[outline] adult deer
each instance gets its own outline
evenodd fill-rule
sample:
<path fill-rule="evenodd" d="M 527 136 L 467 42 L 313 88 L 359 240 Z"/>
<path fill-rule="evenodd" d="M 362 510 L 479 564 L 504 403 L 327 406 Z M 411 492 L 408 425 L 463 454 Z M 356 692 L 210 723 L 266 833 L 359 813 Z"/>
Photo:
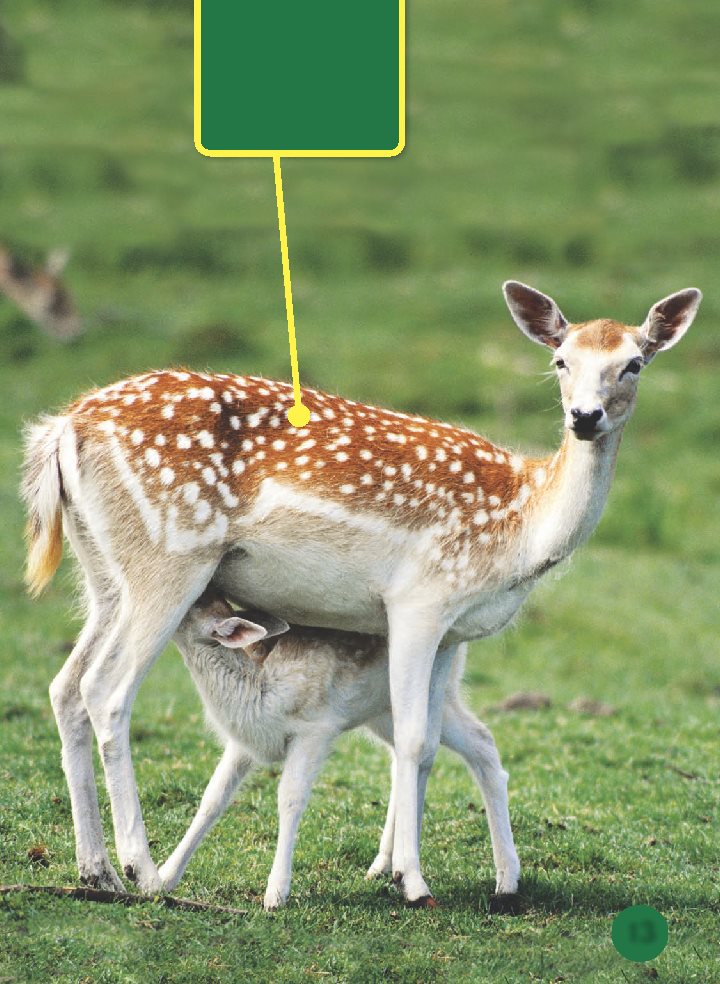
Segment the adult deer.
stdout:
<path fill-rule="evenodd" d="M 307 390 L 302 399 L 312 414 L 307 428 L 293 428 L 285 416 L 294 399 L 290 385 L 260 379 L 179 371 L 149 372 L 89 394 L 58 416 L 47 418 L 29 432 L 24 487 L 29 514 L 28 584 L 35 593 L 48 583 L 61 557 L 63 527 L 85 573 L 90 614 L 76 646 L 50 689 L 63 746 L 63 762 L 70 789 L 81 878 L 103 886 L 120 887 L 103 842 L 91 756 L 92 730 L 97 736 L 113 813 L 117 851 L 124 873 L 147 891 L 162 885 L 148 849 L 130 755 L 129 716 L 140 683 L 190 607 L 211 580 L 225 596 L 299 624 L 387 635 L 396 764 L 396 803 L 392 869 L 411 903 L 431 898 L 419 865 L 419 824 L 427 776 L 439 739 L 445 683 L 458 642 L 497 633 L 511 619 L 541 575 L 585 541 L 599 520 L 610 486 L 623 427 L 633 411 L 639 372 L 658 352 L 674 345 L 691 324 L 702 297 L 689 288 L 655 303 L 640 328 L 605 319 L 570 325 L 552 298 L 513 280 L 503 286 L 512 316 L 527 336 L 553 350 L 565 415 L 562 447 L 546 459 L 525 458 L 502 450 L 467 430 Z"/>

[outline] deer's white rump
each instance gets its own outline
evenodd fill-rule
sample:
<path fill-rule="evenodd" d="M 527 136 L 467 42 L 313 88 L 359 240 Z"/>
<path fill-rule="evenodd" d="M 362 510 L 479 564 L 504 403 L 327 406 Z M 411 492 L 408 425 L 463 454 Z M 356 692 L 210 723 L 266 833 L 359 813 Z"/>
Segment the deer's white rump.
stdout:
<path fill-rule="evenodd" d="M 80 877 L 107 887 L 121 885 L 103 845 L 92 767 L 92 733 L 97 736 L 112 808 L 118 856 L 126 876 L 153 892 L 162 884 L 149 853 L 130 756 L 129 725 L 132 705 L 142 679 L 189 609 L 212 579 L 226 597 L 297 623 L 387 635 L 396 767 L 392 869 L 410 902 L 431 897 L 419 867 L 418 815 L 420 766 L 432 761 L 439 739 L 443 695 L 456 643 L 498 631 L 511 619 L 541 575 L 586 540 L 599 520 L 611 483 L 622 430 L 634 407 L 639 373 L 658 352 L 675 344 L 693 322 L 701 292 L 690 288 L 657 302 L 639 328 L 604 319 L 570 325 L 552 299 L 518 282 L 507 282 L 504 294 L 516 323 L 530 338 L 553 349 L 565 414 L 563 443 L 557 453 L 541 460 L 514 455 L 463 429 L 307 390 L 302 397 L 312 414 L 307 428 L 293 428 L 285 417 L 294 397 L 290 385 L 260 379 L 175 370 L 144 374 L 97 391 L 29 432 L 24 490 L 29 516 L 29 584 L 37 591 L 48 581 L 59 559 L 60 521 L 86 576 L 89 616 L 76 646 L 51 688 L 72 803 Z"/>

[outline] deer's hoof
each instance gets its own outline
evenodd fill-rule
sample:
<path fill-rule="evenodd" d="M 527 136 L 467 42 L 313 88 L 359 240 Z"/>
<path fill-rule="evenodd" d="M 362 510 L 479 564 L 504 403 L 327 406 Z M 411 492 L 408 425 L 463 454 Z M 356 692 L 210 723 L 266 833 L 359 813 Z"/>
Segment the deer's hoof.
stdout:
<path fill-rule="evenodd" d="M 125 893 L 125 887 L 113 868 L 108 864 L 101 866 L 96 872 L 86 872 L 80 875 L 79 879 L 81 884 L 90 888 L 114 892 Z"/>
<path fill-rule="evenodd" d="M 489 914 L 494 915 L 510 915 L 515 916 L 520 914 L 521 908 L 519 895 L 517 893 L 491 894 L 489 901 Z"/>
<path fill-rule="evenodd" d="M 425 895 L 413 900 L 408 900 L 407 904 L 409 908 L 422 909 L 431 909 L 438 908 L 439 904 L 435 898 L 431 895 Z"/>

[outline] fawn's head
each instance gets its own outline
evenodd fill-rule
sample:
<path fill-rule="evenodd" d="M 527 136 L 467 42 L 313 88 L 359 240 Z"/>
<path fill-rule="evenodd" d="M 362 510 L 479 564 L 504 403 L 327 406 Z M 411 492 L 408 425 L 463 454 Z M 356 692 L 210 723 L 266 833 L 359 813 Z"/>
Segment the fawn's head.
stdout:
<path fill-rule="evenodd" d="M 642 326 L 634 327 L 616 321 L 603 319 L 574 324 L 568 322 L 553 299 L 519 282 L 509 280 L 503 286 L 506 302 L 516 323 L 529 338 L 554 350 L 553 363 L 558 374 L 565 417 L 564 424 L 580 440 L 591 440 L 615 430 L 628 420 L 634 408 L 640 371 L 659 352 L 671 347 L 680 340 L 692 323 L 702 298 L 700 290 L 689 288 L 673 294 L 653 304 Z"/>
<path fill-rule="evenodd" d="M 284 620 L 259 610 L 237 613 L 224 598 L 210 588 L 194 603 L 185 616 L 175 634 L 176 641 L 184 652 L 191 651 L 199 646 L 218 645 L 234 649 L 244 648 L 262 640 L 288 631 L 289 626 Z"/>

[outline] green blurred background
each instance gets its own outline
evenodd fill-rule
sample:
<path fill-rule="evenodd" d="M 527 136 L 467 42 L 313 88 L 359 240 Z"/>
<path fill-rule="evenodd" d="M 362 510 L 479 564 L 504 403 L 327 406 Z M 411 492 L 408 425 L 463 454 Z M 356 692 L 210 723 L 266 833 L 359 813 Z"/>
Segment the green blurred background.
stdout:
<path fill-rule="evenodd" d="M 717 658 L 720 458 L 718 257 L 720 253 L 720 6 L 710 0 L 483 0 L 410 0 L 408 11 L 408 138 L 405 153 L 391 160 L 286 160 L 283 169 L 302 381 L 351 397 L 465 423 L 504 444 L 530 451 L 552 447 L 560 437 L 556 384 L 544 378 L 549 353 L 523 339 L 504 308 L 499 284 L 512 276 L 553 295 L 572 321 L 605 315 L 637 324 L 658 298 L 686 286 L 700 286 L 706 297 L 690 335 L 643 374 L 638 410 L 625 435 L 615 484 L 600 529 L 563 579 L 552 579 L 534 595 L 517 629 L 473 648 L 468 669 L 471 703 L 484 710 L 513 774 L 513 807 L 523 858 L 547 872 L 553 867 L 528 832 L 549 802 L 575 816 L 585 802 L 599 829 L 615 830 L 617 801 L 638 804 L 622 837 L 611 836 L 589 868 L 578 862 L 579 884 L 617 851 L 620 872 L 635 864 L 649 812 L 669 836 L 688 831 L 688 853 L 677 842 L 663 864 L 652 859 L 639 880 L 689 912 L 717 893 L 717 858 L 692 824 L 717 812 L 717 755 L 720 666 Z M 6 762 L 12 779 L 1 792 L 14 818 L 7 828 L 10 880 L 39 880 L 22 859 L 29 838 L 53 839 L 57 867 L 41 876 L 50 881 L 74 878 L 68 812 L 48 831 L 42 798 L 26 800 L 30 778 L 64 798 L 57 743 L 45 690 L 78 626 L 69 611 L 71 579 L 58 577 L 40 603 L 28 602 L 22 587 L 22 517 L 16 494 L 22 422 L 121 375 L 173 363 L 289 378 L 289 362 L 271 161 L 202 159 L 192 148 L 192 12 L 189 0 L 7 0 L 0 7 L 0 240 L 31 264 L 59 245 L 73 250 L 65 278 L 87 327 L 83 336 L 67 346 L 48 338 L 0 297 L 0 500 L 5 529 L 0 545 L 0 628 Z M 198 757 L 195 782 L 172 813 L 153 792 L 178 781 L 162 751 L 187 726 L 186 760 L 195 755 L 202 729 L 194 696 L 176 657 L 167 654 L 157 670 L 173 688 L 144 687 L 136 716 L 150 743 L 138 769 L 163 851 L 186 822 L 215 752 Z M 558 707 L 535 718 L 493 715 L 492 702 L 519 688 L 544 690 Z M 469 794 L 462 771 L 441 757 L 435 787 L 453 817 Z M 616 718 L 576 723 L 560 707 L 579 693 L 611 701 L 619 709 Z M 356 759 L 360 786 L 382 758 L 348 744 L 328 774 L 326 794 Z M 590 922 L 578 952 L 610 937 L 586 896 Z M 704 776 L 704 785 L 668 772 L 668 760 Z M 618 908 L 624 899 L 605 882 L 597 897 Z M 584 742 L 594 749 L 580 769 L 571 763 Z M 694 980 L 690 950 L 677 980 Z M 529 961 L 539 940 L 530 938 L 517 949 Z M 451 846 L 436 876 L 439 891 L 450 864 Z M 438 965 L 430 963 L 410 979 L 430 980 Z M 207 891 L 218 871 L 189 885 Z M 266 789 L 267 823 L 272 830 L 272 793 Z"/>

